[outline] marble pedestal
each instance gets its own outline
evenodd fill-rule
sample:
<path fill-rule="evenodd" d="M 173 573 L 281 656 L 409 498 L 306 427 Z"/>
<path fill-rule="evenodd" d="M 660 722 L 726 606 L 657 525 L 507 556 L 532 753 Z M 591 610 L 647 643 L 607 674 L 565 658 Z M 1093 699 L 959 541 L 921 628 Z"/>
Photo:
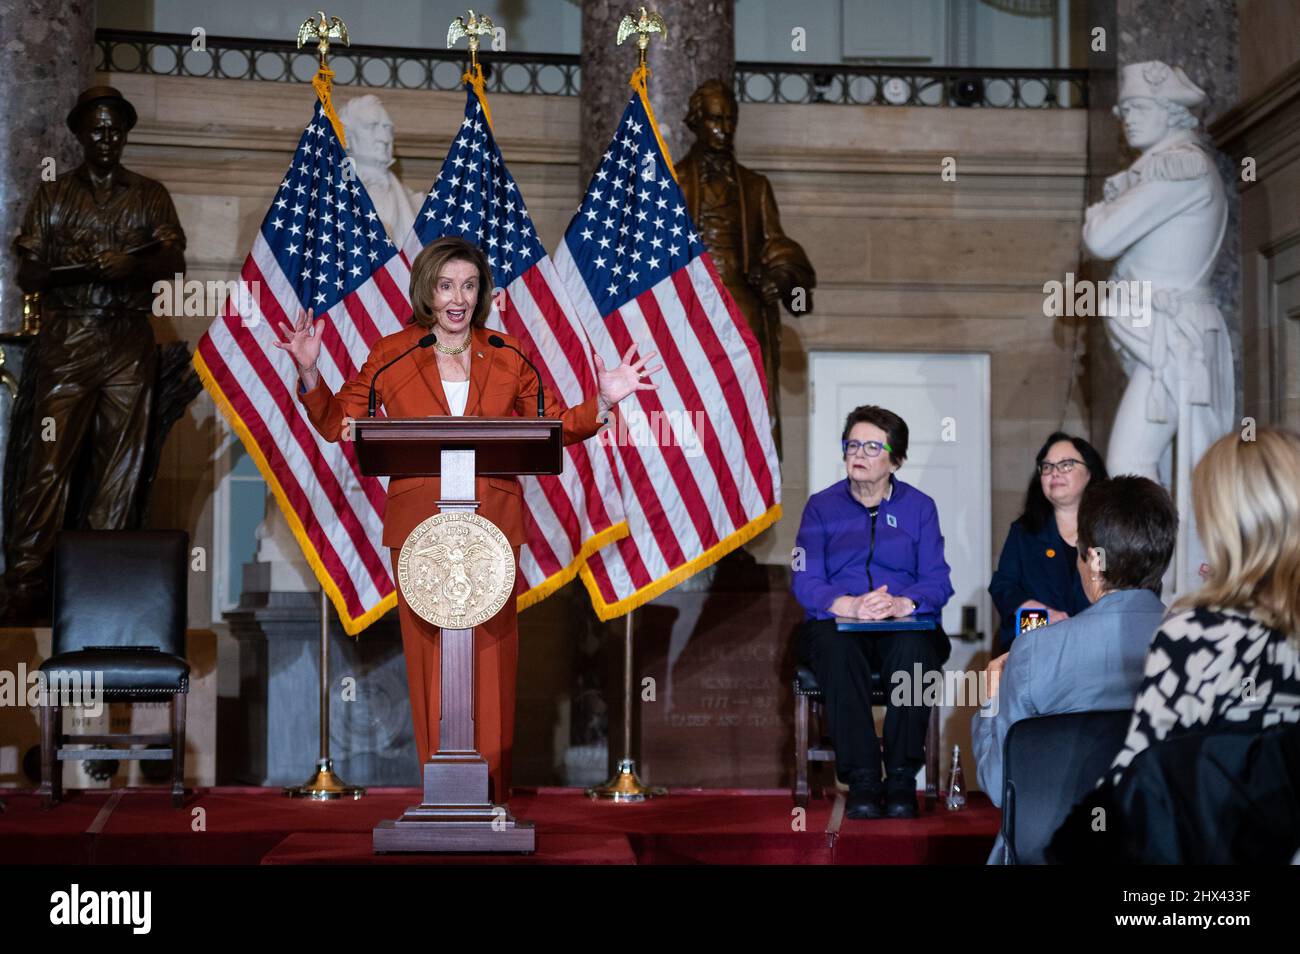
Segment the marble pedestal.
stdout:
<path fill-rule="evenodd" d="M 258 588 L 259 574 L 270 571 L 268 564 L 248 564 L 241 607 L 224 615 L 240 648 L 240 751 L 234 775 L 242 783 L 270 786 L 301 784 L 312 773 L 319 751 L 320 593 L 278 592 Z M 414 740 L 402 644 L 395 610 L 354 638 L 345 634 L 330 609 L 330 752 L 337 774 L 350 784 L 366 786 L 416 786 L 422 777 Z"/>

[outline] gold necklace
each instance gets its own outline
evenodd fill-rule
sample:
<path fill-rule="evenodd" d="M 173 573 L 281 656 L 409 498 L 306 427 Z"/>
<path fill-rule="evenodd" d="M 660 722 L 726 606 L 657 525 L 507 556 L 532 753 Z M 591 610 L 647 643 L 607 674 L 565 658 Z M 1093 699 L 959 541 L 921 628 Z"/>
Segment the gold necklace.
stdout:
<path fill-rule="evenodd" d="M 456 348 L 448 348 L 435 341 L 434 346 L 437 351 L 446 355 L 457 355 L 465 352 L 470 346 L 470 339 L 468 335 L 463 344 Z"/>

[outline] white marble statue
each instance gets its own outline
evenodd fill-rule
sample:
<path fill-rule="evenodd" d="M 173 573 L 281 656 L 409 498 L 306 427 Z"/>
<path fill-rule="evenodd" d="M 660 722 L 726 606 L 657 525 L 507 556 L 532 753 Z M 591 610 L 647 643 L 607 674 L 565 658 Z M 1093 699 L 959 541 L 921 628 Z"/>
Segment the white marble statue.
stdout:
<path fill-rule="evenodd" d="M 355 161 L 357 174 L 367 191 L 378 215 L 395 245 L 401 248 L 423 200 L 422 194 L 407 190 L 391 169 L 394 162 L 393 150 L 394 126 L 379 98 L 371 93 L 350 100 L 339 109 L 338 116 L 344 127 L 348 154 Z"/>
<path fill-rule="evenodd" d="M 1207 96 L 1180 69 L 1157 61 L 1128 65 L 1122 69 L 1115 115 L 1121 119 L 1127 141 L 1141 155 L 1130 167 L 1105 181 L 1104 200 L 1087 209 L 1082 238 L 1090 253 L 1100 259 L 1116 259 L 1112 279 L 1142 284 L 1151 306 L 1105 317 L 1107 332 L 1129 376 L 1112 431 L 1106 464 L 1111 474 L 1137 474 L 1160 480 L 1173 493 L 1180 517 L 1179 535 L 1165 596 L 1196 588 L 1203 554 L 1195 532 L 1189 473 L 1210 444 L 1233 426 L 1234 390 L 1231 349 L 1224 321 L 1209 282 L 1225 231 L 1227 211 L 1224 189 L 1213 158 L 1196 135 L 1197 120 L 1189 111 L 1203 104 Z"/>

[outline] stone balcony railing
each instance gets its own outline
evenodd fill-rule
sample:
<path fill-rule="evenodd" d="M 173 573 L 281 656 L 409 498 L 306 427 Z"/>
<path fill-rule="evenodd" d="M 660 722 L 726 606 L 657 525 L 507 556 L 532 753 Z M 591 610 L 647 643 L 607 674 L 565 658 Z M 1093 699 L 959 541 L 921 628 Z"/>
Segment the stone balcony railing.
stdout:
<path fill-rule="evenodd" d="M 808 64 L 742 61 L 735 64 L 736 95 L 740 102 L 989 108 L 1084 108 L 1087 104 L 1087 74 L 1085 70 L 909 67 L 862 64 Z M 144 33 L 101 29 L 96 34 L 98 71 L 285 82 L 309 82 L 317 66 L 316 52 L 288 41 L 208 36 L 198 50 L 189 34 Z M 377 88 L 450 91 L 459 89 L 466 62 L 464 51 L 357 45 L 331 48 L 330 61 L 338 85 Z M 576 96 L 581 91 L 581 65 L 578 55 L 510 52 L 494 52 L 482 58 L 489 92 L 498 93 Z"/>

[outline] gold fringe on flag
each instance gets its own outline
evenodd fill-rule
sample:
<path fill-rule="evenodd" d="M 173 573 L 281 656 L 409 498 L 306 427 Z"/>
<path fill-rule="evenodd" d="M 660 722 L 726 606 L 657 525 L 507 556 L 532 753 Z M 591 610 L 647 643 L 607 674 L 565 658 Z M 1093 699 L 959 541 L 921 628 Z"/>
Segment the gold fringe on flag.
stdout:
<path fill-rule="evenodd" d="M 491 114 L 486 97 L 485 80 L 481 65 L 475 62 L 470 70 L 463 74 L 462 81 L 472 86 L 481 106 L 490 129 L 493 129 Z"/>
<path fill-rule="evenodd" d="M 661 135 L 650 100 L 648 89 L 649 68 L 643 63 L 637 67 L 632 76 L 629 84 L 639 95 L 650 122 L 662 154 L 675 181 L 679 180 L 668 148 Z"/>
<path fill-rule="evenodd" d="M 311 82 L 319 98 L 326 116 L 330 121 L 342 145 L 346 150 L 347 144 L 344 129 L 334 109 L 332 102 L 332 81 L 335 74 L 331 69 L 322 64 L 313 78 Z"/>

